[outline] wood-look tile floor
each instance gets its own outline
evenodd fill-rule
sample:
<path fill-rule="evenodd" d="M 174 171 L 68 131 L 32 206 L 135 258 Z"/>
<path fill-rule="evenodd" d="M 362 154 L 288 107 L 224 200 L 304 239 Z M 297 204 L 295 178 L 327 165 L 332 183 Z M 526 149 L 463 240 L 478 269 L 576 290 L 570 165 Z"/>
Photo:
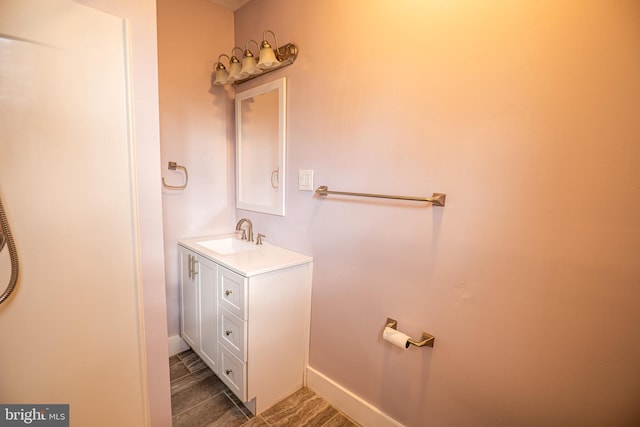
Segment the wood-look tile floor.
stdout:
<path fill-rule="evenodd" d="M 170 358 L 171 396 L 174 427 L 183 426 L 194 427 L 203 426 L 212 427 L 216 426 L 245 427 L 296 427 L 300 426 L 319 427 L 358 427 L 358 425 L 307 388 L 302 388 L 255 417 L 193 351 L 188 350 Z"/>

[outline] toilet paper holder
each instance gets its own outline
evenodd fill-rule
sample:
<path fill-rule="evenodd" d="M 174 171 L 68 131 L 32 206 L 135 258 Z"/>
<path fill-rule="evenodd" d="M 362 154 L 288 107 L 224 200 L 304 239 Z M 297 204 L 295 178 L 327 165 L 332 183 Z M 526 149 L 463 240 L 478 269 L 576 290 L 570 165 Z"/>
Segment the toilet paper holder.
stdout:
<path fill-rule="evenodd" d="M 407 342 L 412 345 L 418 347 L 428 346 L 429 347 L 434 347 L 435 337 L 425 332 L 423 332 L 421 341 L 416 341 L 411 338 L 408 338 Z M 398 324 L 397 320 L 388 317 L 385 326 L 393 329 L 397 331 L 397 324 Z"/>

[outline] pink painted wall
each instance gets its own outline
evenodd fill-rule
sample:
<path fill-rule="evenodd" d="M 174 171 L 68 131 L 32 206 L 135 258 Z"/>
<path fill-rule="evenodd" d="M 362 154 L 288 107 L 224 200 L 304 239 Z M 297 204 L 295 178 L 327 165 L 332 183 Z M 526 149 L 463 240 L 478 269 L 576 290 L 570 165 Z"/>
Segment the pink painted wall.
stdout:
<path fill-rule="evenodd" d="M 638 425 L 640 421 L 640 346 L 636 338 L 640 321 L 640 220 L 640 4 L 635 1 L 564 0 L 560 2 L 510 1 L 325 0 L 317 1 L 255 0 L 235 13 L 237 45 L 272 28 L 280 43 L 297 42 L 301 55 L 295 64 L 260 80 L 288 77 L 288 163 L 287 214 L 284 218 L 238 210 L 237 217 L 251 217 L 256 231 L 266 234 L 271 242 L 315 256 L 310 365 L 408 426 Z M 315 184 L 338 190 L 429 196 L 432 192 L 447 192 L 447 207 L 433 208 L 411 203 L 333 197 L 321 199 L 297 190 L 297 169 L 315 169 Z M 397 318 L 401 330 L 417 338 L 424 330 L 436 336 L 436 348 L 401 351 L 380 340 L 386 317 Z"/>
<path fill-rule="evenodd" d="M 176 336 L 180 333 L 179 310 L 179 266 L 177 243 L 182 238 L 225 233 L 234 227 L 233 111 L 230 95 L 223 91 L 216 97 L 209 93 L 210 75 L 218 55 L 227 52 L 233 44 L 233 13 L 206 0 L 158 0 L 158 32 L 161 154 L 162 174 L 169 185 L 181 185 L 184 181 L 183 173 L 167 170 L 167 162 L 174 161 L 188 168 L 189 180 L 187 188 L 181 191 L 162 189 L 162 203 L 164 222 L 164 237 L 168 326 L 169 336 Z"/>

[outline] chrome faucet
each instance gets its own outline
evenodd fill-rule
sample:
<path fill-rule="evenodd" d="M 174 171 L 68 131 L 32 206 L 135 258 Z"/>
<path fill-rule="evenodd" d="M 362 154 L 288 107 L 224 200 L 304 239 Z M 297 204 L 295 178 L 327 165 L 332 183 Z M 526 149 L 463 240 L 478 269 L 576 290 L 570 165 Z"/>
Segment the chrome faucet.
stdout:
<path fill-rule="evenodd" d="M 253 234 L 253 228 L 252 223 L 249 219 L 245 218 L 241 218 L 243 219 L 239 220 L 236 226 L 236 230 L 240 231 L 241 230 L 243 231 L 242 238 L 248 240 L 249 242 L 253 242 L 254 241 Z M 245 222 L 248 224 L 248 228 L 246 234 L 245 232 L 242 227 L 242 226 Z"/>

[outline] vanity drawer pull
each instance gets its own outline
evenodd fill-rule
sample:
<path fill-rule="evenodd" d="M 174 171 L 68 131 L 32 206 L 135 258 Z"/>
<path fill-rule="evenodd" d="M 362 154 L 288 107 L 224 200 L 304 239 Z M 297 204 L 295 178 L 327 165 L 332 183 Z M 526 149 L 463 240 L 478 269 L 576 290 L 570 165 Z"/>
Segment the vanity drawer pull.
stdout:
<path fill-rule="evenodd" d="M 225 374 L 228 375 L 229 375 L 234 371 L 230 369 L 226 369 L 228 370 L 225 370 Z"/>
<path fill-rule="evenodd" d="M 225 333 L 226 336 L 228 336 L 232 334 L 232 330 L 226 330 Z"/>
<path fill-rule="evenodd" d="M 228 296 L 232 294 L 234 292 L 231 290 L 225 290 L 225 295 Z"/>

